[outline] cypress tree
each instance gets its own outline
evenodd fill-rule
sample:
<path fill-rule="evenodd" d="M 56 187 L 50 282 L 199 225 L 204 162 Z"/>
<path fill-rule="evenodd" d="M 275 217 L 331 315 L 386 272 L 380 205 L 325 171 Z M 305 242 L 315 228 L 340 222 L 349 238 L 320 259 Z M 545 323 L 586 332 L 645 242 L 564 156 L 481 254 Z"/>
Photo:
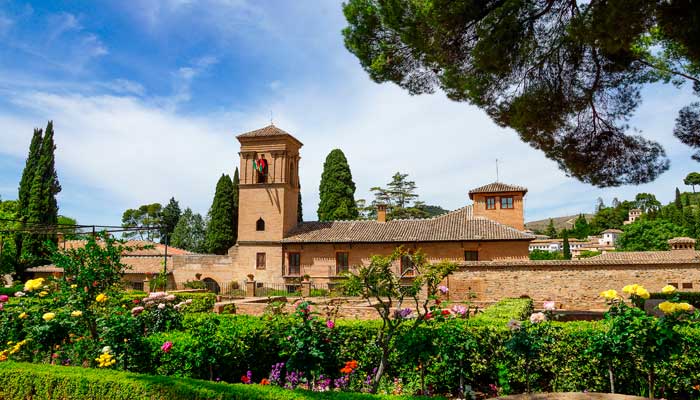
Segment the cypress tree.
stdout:
<path fill-rule="evenodd" d="M 209 211 L 209 221 L 206 238 L 207 248 L 210 253 L 225 255 L 228 250 L 236 241 L 236 234 L 233 228 L 235 208 L 234 205 L 234 187 L 231 179 L 227 174 L 223 174 L 218 181 L 214 198 L 212 205 Z"/>
<path fill-rule="evenodd" d="M 682 209 L 683 207 L 681 199 L 681 195 L 679 190 L 676 186 L 675 193 L 675 198 L 674 202 L 677 209 Z"/>
<path fill-rule="evenodd" d="M 55 151 L 53 123 L 49 120 L 41 145 L 40 157 L 36 167 L 30 193 L 29 204 L 28 222 L 46 225 L 56 225 L 58 221 L 58 208 L 56 196 L 61 190 L 61 188 L 55 168 Z M 33 258 L 38 262 L 46 259 L 48 254 L 42 243 L 48 240 L 56 242 L 56 234 L 34 234 L 28 236 L 26 246 L 28 258 Z"/>
<path fill-rule="evenodd" d="M 301 190 L 299 190 L 298 197 L 297 217 L 297 222 L 299 223 L 303 222 L 303 214 L 302 197 Z"/>
<path fill-rule="evenodd" d="M 171 238 L 181 216 L 181 211 L 178 202 L 171 196 L 170 202 L 161 210 L 161 243 L 171 244 Z"/>
<path fill-rule="evenodd" d="M 563 233 L 563 255 L 564 259 L 569 260 L 573 259 L 572 258 L 568 236 L 568 230 L 564 229 L 562 233 Z"/>
<path fill-rule="evenodd" d="M 203 219 L 200 214 L 196 214 L 188 207 L 183 212 L 172 234 L 171 245 L 175 247 L 198 253 L 206 252 L 205 240 L 206 238 L 206 228 Z"/>
<path fill-rule="evenodd" d="M 320 196 L 320 201 L 317 214 L 320 221 L 344 220 L 353 220 L 358 218 L 359 214 L 356 205 L 354 197 L 356 186 L 352 179 L 352 175 L 344 153 L 339 149 L 334 149 L 328 155 L 325 161 L 321 180 L 319 188 Z"/>
<path fill-rule="evenodd" d="M 233 183 L 233 197 L 234 207 L 233 226 L 234 240 L 233 238 L 234 244 L 237 240 L 238 227 L 239 215 L 239 183 L 240 183 L 238 166 L 236 168 L 234 174 L 233 180 L 232 185 Z"/>
<path fill-rule="evenodd" d="M 18 198 L 16 212 L 17 218 L 23 222 L 26 222 L 29 214 L 29 204 L 31 188 L 37 165 L 39 161 L 42 141 L 43 131 L 35 127 L 24 169 L 21 178 L 18 190 Z M 21 258 L 24 239 L 25 237 L 22 233 L 15 234 L 15 249 L 16 253 L 15 257 L 17 262 Z"/>

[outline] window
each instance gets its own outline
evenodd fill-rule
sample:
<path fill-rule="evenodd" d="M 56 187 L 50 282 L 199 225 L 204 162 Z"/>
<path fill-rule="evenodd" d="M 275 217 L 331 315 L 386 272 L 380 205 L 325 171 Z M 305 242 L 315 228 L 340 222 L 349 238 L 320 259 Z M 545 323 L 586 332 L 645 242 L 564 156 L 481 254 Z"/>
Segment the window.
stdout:
<path fill-rule="evenodd" d="M 264 157 L 264 153 L 259 158 L 253 161 L 253 165 L 257 179 L 257 183 L 267 183 L 268 167 L 268 162 Z"/>
<path fill-rule="evenodd" d="M 486 200 L 486 209 L 495 209 L 496 199 L 495 197 L 487 197 Z"/>
<path fill-rule="evenodd" d="M 513 209 L 513 197 L 501 197 L 501 209 Z"/>
<path fill-rule="evenodd" d="M 413 276 L 415 273 L 413 260 L 411 255 L 410 254 L 406 254 L 401 256 L 401 261 L 400 259 L 401 265 L 400 264 L 401 270 L 401 275 L 404 276 Z"/>
<path fill-rule="evenodd" d="M 299 276 L 300 274 L 300 253 L 288 253 L 288 275 L 293 276 Z"/>
<path fill-rule="evenodd" d="M 345 272 L 348 272 L 349 268 L 349 253 L 347 252 L 337 252 L 336 255 L 336 274 L 339 275 Z"/>
<path fill-rule="evenodd" d="M 677 290 L 679 286 L 678 283 L 669 283 L 669 285 L 675 287 Z"/>
<path fill-rule="evenodd" d="M 686 282 L 682 283 L 682 288 L 685 289 L 692 289 L 693 287 L 693 286 L 692 282 Z"/>
<path fill-rule="evenodd" d="M 260 219 L 256 222 L 256 231 L 264 231 L 265 229 L 265 223 L 263 219 L 262 218 L 258 218 Z"/>
<path fill-rule="evenodd" d="M 464 251 L 464 260 L 467 261 L 478 261 L 478 251 Z"/>
<path fill-rule="evenodd" d="M 266 267 L 266 253 L 257 253 L 256 256 L 256 269 L 265 269 Z"/>

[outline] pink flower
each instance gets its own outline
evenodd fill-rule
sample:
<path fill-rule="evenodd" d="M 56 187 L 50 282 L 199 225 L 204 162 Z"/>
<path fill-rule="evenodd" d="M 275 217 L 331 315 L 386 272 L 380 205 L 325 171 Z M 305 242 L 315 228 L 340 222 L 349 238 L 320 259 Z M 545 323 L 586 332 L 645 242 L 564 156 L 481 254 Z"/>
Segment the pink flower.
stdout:
<path fill-rule="evenodd" d="M 334 321 L 329 319 L 330 320 L 327 320 L 326 324 L 329 329 L 333 329 L 335 325 Z"/>
<path fill-rule="evenodd" d="M 140 306 L 139 306 L 132 308 L 131 313 L 133 314 L 131 315 L 135 317 L 137 316 L 144 311 L 144 307 Z"/>
<path fill-rule="evenodd" d="M 465 306 L 461 305 L 454 305 L 452 308 L 452 312 L 459 315 L 463 316 L 466 315 L 467 311 L 467 309 Z"/>
<path fill-rule="evenodd" d="M 173 343 L 171 341 L 167 341 L 161 346 L 161 350 L 166 353 L 168 353 L 171 349 L 173 347 Z"/>
<path fill-rule="evenodd" d="M 0 303 L 0 311 L 3 310 L 4 306 L 4 304 L 2 303 Z"/>
<path fill-rule="evenodd" d="M 0 295 L 0 303 L 3 303 L 8 301 L 9 299 L 10 298 L 6 295 Z"/>
<path fill-rule="evenodd" d="M 443 294 L 447 294 L 449 290 L 449 288 L 443 285 L 442 285 L 438 287 L 438 290 Z"/>
<path fill-rule="evenodd" d="M 552 311 L 556 309 L 556 305 L 554 301 L 545 301 L 543 304 L 543 308 L 548 311 Z"/>

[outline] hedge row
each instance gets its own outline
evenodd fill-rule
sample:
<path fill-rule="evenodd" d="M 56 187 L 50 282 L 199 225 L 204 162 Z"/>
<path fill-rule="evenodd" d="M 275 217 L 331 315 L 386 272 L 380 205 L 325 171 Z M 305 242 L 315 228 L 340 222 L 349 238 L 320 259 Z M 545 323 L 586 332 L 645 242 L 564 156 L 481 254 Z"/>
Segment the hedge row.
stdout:
<path fill-rule="evenodd" d="M 191 400 L 207 399 L 234 400 L 242 399 L 258 400 L 329 399 L 333 400 L 376 399 L 401 399 L 405 396 L 386 396 L 339 392 L 325 392 L 321 393 L 299 390 L 292 391 L 270 386 L 217 383 L 184 378 L 177 378 L 103 370 L 10 362 L 1 362 L 0 367 L 0 399 L 30 399 L 34 400 L 65 399 L 140 400 L 144 399 L 159 400 Z"/>

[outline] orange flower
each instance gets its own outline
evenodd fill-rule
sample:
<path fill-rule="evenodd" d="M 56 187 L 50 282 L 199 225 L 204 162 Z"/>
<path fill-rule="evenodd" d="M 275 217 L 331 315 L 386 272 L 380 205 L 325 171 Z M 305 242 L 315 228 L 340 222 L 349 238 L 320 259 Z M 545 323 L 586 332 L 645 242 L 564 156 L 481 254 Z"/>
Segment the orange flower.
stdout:
<path fill-rule="evenodd" d="M 346 362 L 344 367 L 339 371 L 344 374 L 349 374 L 353 372 L 358 366 L 358 364 L 356 360 L 352 360 L 347 362 Z"/>
<path fill-rule="evenodd" d="M 260 383 L 260 385 L 269 385 L 270 383 L 269 379 L 263 378 Z"/>
<path fill-rule="evenodd" d="M 358 364 L 356 360 L 352 360 L 347 363 L 346 362 L 346 366 L 351 367 L 349 368 L 356 369 L 358 366 Z"/>

